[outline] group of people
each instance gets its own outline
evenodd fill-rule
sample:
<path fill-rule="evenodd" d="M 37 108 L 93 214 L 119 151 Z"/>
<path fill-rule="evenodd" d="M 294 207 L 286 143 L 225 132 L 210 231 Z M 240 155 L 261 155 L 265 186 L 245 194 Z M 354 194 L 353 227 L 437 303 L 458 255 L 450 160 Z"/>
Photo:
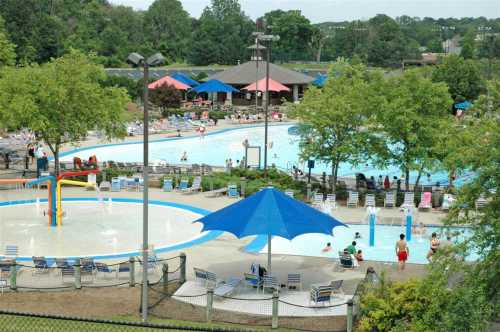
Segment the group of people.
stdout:
<path fill-rule="evenodd" d="M 354 266 L 359 266 L 359 262 L 363 261 L 364 260 L 362 250 L 357 249 L 356 247 L 357 243 L 356 241 L 352 241 L 350 245 L 343 249 L 341 259 L 345 259 L 349 260 L 353 262 Z M 326 253 L 332 251 L 333 249 L 331 243 L 332 242 L 328 242 L 324 248 L 322 249 L 322 253 Z M 354 236 L 355 239 L 361 239 L 361 234 L 357 231 Z"/>

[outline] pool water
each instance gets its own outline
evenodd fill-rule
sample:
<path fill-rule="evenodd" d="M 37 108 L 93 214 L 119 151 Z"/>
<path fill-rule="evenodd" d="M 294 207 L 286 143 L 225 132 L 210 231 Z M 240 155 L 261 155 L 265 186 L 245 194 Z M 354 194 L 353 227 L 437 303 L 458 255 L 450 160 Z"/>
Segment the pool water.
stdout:
<path fill-rule="evenodd" d="M 375 247 L 369 247 L 369 225 L 350 225 L 347 227 L 335 227 L 333 231 L 333 236 L 321 234 L 305 234 L 297 237 L 291 241 L 278 237 L 272 238 L 272 253 L 277 254 L 311 256 L 322 257 L 338 258 L 338 252 L 350 245 L 352 241 L 356 241 L 356 248 L 362 251 L 365 260 L 383 261 L 390 262 L 397 262 L 397 258 L 395 254 L 395 244 L 401 233 L 405 234 L 405 230 L 400 226 L 380 225 L 376 225 L 375 232 Z M 459 243 L 471 236 L 471 231 L 467 228 L 463 228 L 455 227 L 447 229 L 443 227 L 425 227 L 426 234 L 422 236 L 418 235 L 412 235 L 412 239 L 408 242 L 409 252 L 410 252 L 408 262 L 413 263 L 424 264 L 428 263 L 426 256 L 430 248 L 430 237 L 432 232 L 436 232 L 442 242 L 446 237 L 447 231 L 452 235 L 452 243 Z M 330 252 L 324 253 L 321 250 L 326 246 L 329 241 L 333 248 Z M 466 258 L 470 261 L 478 259 L 477 254 L 472 254 Z M 353 239 L 356 232 L 361 233 L 361 239 Z M 267 253 L 267 244 L 259 251 L 262 253 Z"/>
<path fill-rule="evenodd" d="M 225 129 L 207 134 L 203 139 L 197 136 L 164 139 L 150 142 L 150 159 L 153 164 L 161 161 L 172 164 L 206 164 L 214 166 L 224 166 L 226 160 L 231 158 L 235 164 L 245 156 L 244 140 L 248 139 L 250 145 L 262 147 L 261 161 L 263 158 L 264 133 L 264 126 L 255 126 L 251 127 Z M 269 141 L 271 146 L 268 152 L 268 164 L 273 164 L 282 169 L 291 169 L 293 165 L 305 170 L 306 165 L 299 161 L 299 150 L 298 137 L 288 133 L 289 128 L 293 125 L 274 125 L 269 127 Z M 78 149 L 61 154 L 61 161 L 71 161 L 76 156 L 86 159 L 95 154 L 100 161 L 112 160 L 118 162 L 142 162 L 142 142 L 131 142 L 122 144 L 111 144 Z M 354 166 L 348 163 L 343 163 L 339 170 L 338 175 L 344 177 L 354 177 L 356 173 L 362 172 L 368 177 L 372 176 L 387 175 L 391 178 L 395 176 L 400 177 L 401 173 L 397 167 L 389 167 L 385 169 L 377 167 L 370 163 Z M 430 180 L 431 184 L 438 182 L 443 185 L 448 184 L 447 172 L 434 172 Z M 331 174 L 331 166 L 317 162 L 312 172 L 318 174 L 324 172 Z M 429 183 L 427 177 L 423 176 L 420 183 L 424 185 Z M 188 157 L 187 161 L 179 160 L 185 151 Z M 455 185 L 460 185 L 466 178 L 455 180 Z M 413 184 L 417 174 L 411 173 L 410 180 Z"/>

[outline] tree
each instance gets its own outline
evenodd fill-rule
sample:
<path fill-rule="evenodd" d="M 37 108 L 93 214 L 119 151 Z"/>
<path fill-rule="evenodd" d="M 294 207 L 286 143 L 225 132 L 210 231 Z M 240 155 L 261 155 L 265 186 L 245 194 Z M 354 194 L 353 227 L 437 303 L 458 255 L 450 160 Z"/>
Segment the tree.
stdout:
<path fill-rule="evenodd" d="M 475 30 L 470 29 L 464 37 L 461 43 L 462 49 L 460 55 L 462 57 L 465 59 L 471 59 L 474 57 L 475 53 L 475 39 L 476 35 L 474 31 Z"/>
<path fill-rule="evenodd" d="M 146 12 L 144 16 L 144 24 L 146 37 L 151 43 L 154 49 L 161 52 L 173 61 L 183 61 L 186 55 L 190 40 L 191 30 L 191 21 L 188 14 L 183 8 L 181 2 L 177 0 L 156 0 L 151 5 Z"/>
<path fill-rule="evenodd" d="M 453 101 L 458 102 L 464 99 L 474 101 L 484 89 L 484 82 L 477 66 L 472 60 L 464 60 L 462 57 L 451 55 L 444 58 L 443 63 L 437 66 L 432 75 L 433 82 L 442 82 L 446 83 Z"/>
<path fill-rule="evenodd" d="M 385 139 L 383 146 L 375 146 L 373 154 L 381 165 L 397 165 L 405 176 L 405 189 L 409 191 L 409 179 L 410 171 L 418 171 L 417 184 L 420 176 L 425 170 L 433 167 L 436 161 L 433 153 L 439 128 L 438 124 L 444 121 L 452 121 L 448 111 L 451 105 L 451 100 L 445 84 L 441 83 L 435 83 L 425 77 L 417 70 L 409 70 L 399 77 L 390 78 L 376 87 L 377 91 L 383 98 L 380 111 L 375 113 L 372 128 L 375 132 L 381 131 Z"/>
<path fill-rule="evenodd" d="M 297 117 L 300 122 L 300 140 L 301 158 L 305 160 L 312 158 L 331 165 L 332 169 L 332 189 L 335 193 L 339 167 L 342 163 L 349 162 L 355 164 L 362 160 L 367 145 L 373 138 L 368 131 L 361 130 L 366 124 L 367 112 L 371 107 L 373 98 L 370 94 L 369 84 L 366 79 L 367 73 L 366 69 L 363 65 L 353 66 L 341 58 L 331 68 L 328 81 L 322 89 L 312 88 L 307 90 L 301 103 L 294 106 L 291 115 Z"/>
<path fill-rule="evenodd" d="M 36 65 L 19 68 L 9 68 L 4 70 L 0 79 L 0 119 L 14 127 L 25 127 L 31 129 L 47 144 L 55 159 L 55 173 L 59 173 L 59 153 L 62 144 L 76 142 L 86 137 L 88 131 L 96 129 L 103 131 L 108 138 L 125 136 L 126 132 L 123 117 L 125 108 L 129 100 L 125 89 L 112 87 L 102 88 L 99 83 L 105 76 L 103 68 L 93 63 L 91 59 L 80 53 L 73 51 L 71 53 L 40 66 Z"/>
<path fill-rule="evenodd" d="M 399 25 L 391 18 L 385 15 L 380 15 L 380 14 L 369 20 L 370 31 L 368 55 L 368 62 L 373 65 L 378 66 L 390 66 L 399 65 L 406 56 L 407 54 L 407 46 L 408 42 L 401 31 Z"/>
<path fill-rule="evenodd" d="M 181 103 L 182 99 L 182 93 L 173 86 L 165 84 L 150 91 L 150 98 L 151 102 L 162 110 L 162 114 L 167 114 L 167 110 L 170 108 L 180 108 Z"/>
<path fill-rule="evenodd" d="M 11 66 L 15 64 L 16 56 L 15 49 L 15 45 L 10 42 L 5 32 L 4 25 L 4 21 L 0 15 L 0 68 L 4 66 Z"/>
<path fill-rule="evenodd" d="M 280 36 L 280 40 L 273 44 L 273 57 L 283 62 L 310 59 L 311 49 L 311 43 L 314 43 L 313 50 L 319 51 L 322 38 L 318 29 L 314 29 L 309 20 L 301 14 L 300 10 L 291 10 L 287 11 L 279 10 L 275 10 L 265 14 L 264 19 L 268 28 L 270 33 Z"/>
<path fill-rule="evenodd" d="M 197 27 L 192 36 L 193 46 L 188 56 L 188 60 L 195 65 L 222 64 L 236 64 L 238 60 L 244 60 L 248 54 L 247 47 L 250 42 L 250 37 L 253 30 L 254 24 L 245 14 L 242 10 L 238 0 L 212 0 L 211 5 L 206 7 L 196 25 Z"/>

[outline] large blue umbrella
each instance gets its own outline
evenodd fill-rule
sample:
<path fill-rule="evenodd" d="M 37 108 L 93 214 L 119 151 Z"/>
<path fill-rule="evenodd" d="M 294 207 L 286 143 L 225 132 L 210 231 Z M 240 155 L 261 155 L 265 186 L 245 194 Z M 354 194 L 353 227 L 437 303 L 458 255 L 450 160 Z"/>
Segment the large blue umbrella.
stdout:
<path fill-rule="evenodd" d="M 199 82 L 184 74 L 179 72 L 177 72 L 170 76 L 178 81 L 179 81 L 192 87 L 195 87 L 199 85 Z"/>
<path fill-rule="evenodd" d="M 290 240 L 301 234 L 312 233 L 332 234 L 332 229 L 337 226 L 346 225 L 332 217 L 315 209 L 304 203 L 294 199 L 276 189 L 269 187 L 258 192 L 245 199 L 210 214 L 196 221 L 203 223 L 203 231 L 216 230 L 229 232 L 240 238 L 252 235 L 268 235 L 268 270 L 271 274 L 271 236 L 279 236 Z"/>
<path fill-rule="evenodd" d="M 234 92 L 238 92 L 240 91 L 236 89 L 231 86 L 224 83 L 218 80 L 210 80 L 208 81 L 203 83 L 199 85 L 191 90 L 192 91 L 199 93 L 203 92 L 210 93 L 224 92 L 225 93 Z"/>

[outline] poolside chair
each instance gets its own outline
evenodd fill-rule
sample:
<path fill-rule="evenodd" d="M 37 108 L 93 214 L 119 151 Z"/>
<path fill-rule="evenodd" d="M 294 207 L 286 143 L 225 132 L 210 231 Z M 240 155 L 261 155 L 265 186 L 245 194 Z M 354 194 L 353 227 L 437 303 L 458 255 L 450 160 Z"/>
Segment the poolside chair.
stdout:
<path fill-rule="evenodd" d="M 165 178 L 163 184 L 163 191 L 166 192 L 171 192 L 173 189 L 173 182 L 172 178 Z"/>
<path fill-rule="evenodd" d="M 201 269 L 195 268 L 193 268 L 195 277 L 195 280 L 199 282 L 204 285 L 206 285 L 207 281 L 207 271 Z"/>
<path fill-rule="evenodd" d="M 313 197 L 313 201 L 312 205 L 316 208 L 321 208 L 323 201 L 323 194 L 321 193 L 315 193 Z"/>
<path fill-rule="evenodd" d="M 487 199 L 485 198 L 484 194 L 481 194 L 479 198 L 475 201 L 475 206 L 476 210 L 480 210 L 480 209 L 484 208 L 487 203 Z"/>
<path fill-rule="evenodd" d="M 396 203 L 396 193 L 393 191 L 388 191 L 385 196 L 384 203 L 384 207 L 387 208 L 394 208 Z"/>
<path fill-rule="evenodd" d="M 113 192 L 119 192 L 121 189 L 121 183 L 119 178 L 112 178 L 111 184 L 111 188 L 110 191 Z"/>
<path fill-rule="evenodd" d="M 366 194 L 365 197 L 365 207 L 374 207 L 376 206 L 375 199 L 375 195 L 373 194 Z"/>
<path fill-rule="evenodd" d="M 284 193 L 288 196 L 292 198 L 294 198 L 294 192 L 291 190 L 285 190 L 285 191 Z"/>
<path fill-rule="evenodd" d="M 405 192 L 404 196 L 404 200 L 402 205 L 399 207 L 402 209 L 409 208 L 407 209 L 412 209 L 415 207 L 414 200 L 414 192 Z"/>
<path fill-rule="evenodd" d="M 229 198 L 239 198 L 239 193 L 236 184 L 229 184 L 228 186 L 227 193 Z"/>
<path fill-rule="evenodd" d="M 188 179 L 184 178 L 182 179 L 181 179 L 179 184 L 178 186 L 178 190 L 184 190 L 188 188 Z"/>
<path fill-rule="evenodd" d="M 6 244 L 5 249 L 4 257 L 10 259 L 16 259 L 18 255 L 18 246 L 16 245 L 7 245 Z"/>
<path fill-rule="evenodd" d="M 275 290 L 279 289 L 279 286 L 277 277 L 269 275 L 264 275 L 262 279 L 262 289 L 264 294 L 266 288 L 273 290 Z"/>
<path fill-rule="evenodd" d="M 327 194 L 327 198 L 326 201 L 332 210 L 337 208 L 336 201 L 336 194 Z"/>
<path fill-rule="evenodd" d="M 46 258 L 42 256 L 39 257 L 33 256 L 32 259 L 34 266 L 33 270 L 32 271 L 32 275 L 39 274 L 41 274 L 49 272 L 49 266 L 48 266 Z"/>
<path fill-rule="evenodd" d="M 82 281 L 93 281 L 94 275 L 95 266 L 94 261 L 92 258 L 84 258 L 80 259 L 80 265 L 81 275 Z"/>
<path fill-rule="evenodd" d="M 331 286 L 312 286 L 310 292 L 310 302 L 312 302 L 316 305 L 319 303 L 323 303 L 323 306 L 327 301 L 330 305 L 331 302 L 332 288 Z"/>
<path fill-rule="evenodd" d="M 441 206 L 442 211 L 449 211 L 450 208 L 454 200 L 453 195 L 449 194 L 445 194 L 443 195 L 443 199 L 442 208 Z"/>
<path fill-rule="evenodd" d="M 262 280 L 259 276 L 258 274 L 244 273 L 244 280 L 246 285 L 250 287 L 254 287 L 257 288 L 257 293 L 262 284 Z"/>
<path fill-rule="evenodd" d="M 343 280 L 335 280 L 330 283 L 330 285 L 332 288 L 332 294 L 337 294 L 342 296 L 342 297 L 344 296 L 344 292 L 342 288 L 343 282 Z"/>
<path fill-rule="evenodd" d="M 207 271 L 205 271 L 206 273 L 206 285 L 207 287 L 210 286 L 215 288 L 216 287 L 218 283 L 217 276 L 215 273 Z"/>
<path fill-rule="evenodd" d="M 65 282 L 65 278 L 71 278 L 71 282 L 75 281 L 74 280 L 74 277 L 75 271 L 74 267 L 70 265 L 67 265 L 61 268 L 61 275 L 63 283 Z"/>
<path fill-rule="evenodd" d="M 128 262 L 122 262 L 120 263 L 119 263 L 118 267 L 116 270 L 116 277 L 117 279 L 120 277 L 121 273 L 125 273 L 129 274 L 130 272 L 130 263 Z"/>
<path fill-rule="evenodd" d="M 293 287 L 293 289 L 299 288 L 302 292 L 302 285 L 301 278 L 301 274 L 296 273 L 292 273 L 287 275 L 287 288 L 290 289 Z"/>
<path fill-rule="evenodd" d="M 181 191 L 184 193 L 192 193 L 201 191 L 201 183 L 202 179 L 201 176 L 198 176 L 193 179 L 193 181 L 192 186 Z"/>
<path fill-rule="evenodd" d="M 359 199 L 359 193 L 354 191 L 349 191 L 349 194 L 347 202 L 347 207 L 353 207 L 357 208 L 358 207 Z"/>
<path fill-rule="evenodd" d="M 241 282 L 241 279 L 235 278 L 230 278 L 229 280 L 221 283 L 214 289 L 214 295 L 221 297 L 223 297 L 229 295 L 238 287 Z"/>
<path fill-rule="evenodd" d="M 110 268 L 107 264 L 101 262 L 97 262 L 94 264 L 96 273 L 96 277 L 100 275 L 100 274 L 104 276 L 105 277 L 110 275 L 115 272 L 114 270 Z"/>
<path fill-rule="evenodd" d="M 345 269 L 353 269 L 355 266 L 352 256 L 348 254 L 345 254 L 341 251 L 338 252 L 339 258 L 339 266 Z"/>
<path fill-rule="evenodd" d="M 423 192 L 421 195 L 421 200 L 418 207 L 419 210 L 425 210 L 429 211 L 432 207 L 432 205 L 431 200 L 432 196 L 431 192 Z"/>
<path fill-rule="evenodd" d="M 0 273 L 0 286 L 1 294 L 3 294 L 4 290 L 4 288 L 7 288 L 8 282 L 7 284 L 7 279 L 3 278 Z"/>
<path fill-rule="evenodd" d="M 9 259 L 3 259 L 5 260 L 0 260 L 0 278 L 5 278 L 10 276 L 10 274 L 13 264 L 13 260 Z"/>
<path fill-rule="evenodd" d="M 111 191 L 111 183 L 108 181 L 102 181 L 99 185 L 99 190 L 102 191 Z"/>

